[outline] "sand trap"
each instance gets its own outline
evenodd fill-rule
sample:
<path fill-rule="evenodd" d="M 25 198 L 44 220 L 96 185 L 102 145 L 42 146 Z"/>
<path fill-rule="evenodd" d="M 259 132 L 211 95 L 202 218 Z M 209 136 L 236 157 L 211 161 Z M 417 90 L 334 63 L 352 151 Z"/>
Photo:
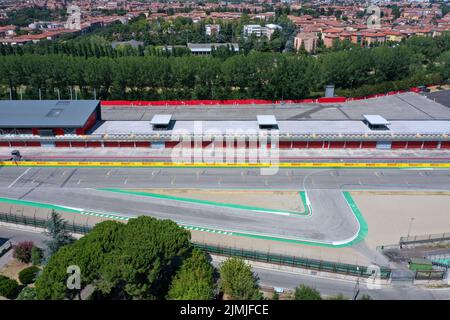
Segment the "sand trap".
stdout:
<path fill-rule="evenodd" d="M 289 191 L 241 190 L 221 190 L 185 189 L 141 189 L 140 191 L 180 197 L 217 202 L 228 204 L 234 204 L 276 210 L 284 210 L 298 212 L 304 212 L 304 207 L 301 198 L 298 192 Z"/>
<path fill-rule="evenodd" d="M 368 224 L 369 230 L 366 240 L 369 246 L 374 248 L 379 245 L 393 244 L 397 244 L 401 236 L 406 236 L 411 224 L 411 230 L 410 235 L 420 235 L 450 232 L 450 194 L 442 192 L 416 192 L 351 192 L 353 197 Z"/>

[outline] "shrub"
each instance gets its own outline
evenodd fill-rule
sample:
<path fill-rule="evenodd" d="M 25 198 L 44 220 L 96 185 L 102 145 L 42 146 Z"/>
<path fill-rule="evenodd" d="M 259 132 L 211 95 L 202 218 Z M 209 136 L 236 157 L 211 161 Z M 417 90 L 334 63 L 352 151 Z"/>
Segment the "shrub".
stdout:
<path fill-rule="evenodd" d="M 248 265 L 240 258 L 232 257 L 223 262 L 220 266 L 220 286 L 223 292 L 228 295 L 230 299 L 237 300 L 261 300 L 263 297 L 262 293 L 259 291 L 258 278 L 253 272 L 250 265 Z"/>
<path fill-rule="evenodd" d="M 3 276 L 0 275 L 0 296 L 3 296 L 9 299 L 14 299 L 17 295 L 19 291 L 19 285 L 17 281 L 13 279 Z"/>
<path fill-rule="evenodd" d="M 335 295 L 333 295 L 328 297 L 327 300 L 347 300 L 349 299 L 342 294 L 343 293 L 339 293 Z"/>
<path fill-rule="evenodd" d="M 320 292 L 313 288 L 303 285 L 301 285 L 295 289 L 294 298 L 296 300 L 320 300 L 322 299 L 320 293 Z"/>
<path fill-rule="evenodd" d="M 36 293 L 35 288 L 29 287 L 24 287 L 17 297 L 17 300 L 36 300 Z"/>
<path fill-rule="evenodd" d="M 31 261 L 33 265 L 40 265 L 42 261 L 43 257 L 43 250 L 38 247 L 34 246 L 31 251 Z"/>
<path fill-rule="evenodd" d="M 39 268 L 35 266 L 31 266 L 20 271 L 19 274 L 19 279 L 22 284 L 27 285 L 33 283 L 34 283 L 35 280 L 37 275 L 40 270 Z"/>
<path fill-rule="evenodd" d="M 14 258 L 24 263 L 30 263 L 31 261 L 31 253 L 33 246 L 34 248 L 33 242 L 29 241 L 23 241 L 14 246 L 14 250 L 13 254 Z"/>

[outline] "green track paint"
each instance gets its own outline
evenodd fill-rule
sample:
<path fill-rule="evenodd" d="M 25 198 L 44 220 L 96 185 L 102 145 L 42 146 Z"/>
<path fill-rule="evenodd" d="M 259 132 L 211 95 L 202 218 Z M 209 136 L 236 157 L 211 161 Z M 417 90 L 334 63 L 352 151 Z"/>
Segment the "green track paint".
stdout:
<path fill-rule="evenodd" d="M 252 211 L 256 211 L 260 212 L 282 214 L 291 215 L 301 215 L 306 216 L 312 214 L 309 209 L 308 203 L 306 199 L 306 194 L 302 191 L 298 193 L 301 199 L 304 209 L 303 211 L 296 211 L 276 210 L 259 207 L 242 205 L 227 203 L 210 201 L 191 198 L 174 196 L 149 192 L 124 189 L 108 188 L 101 188 L 96 190 L 112 192 L 142 196 L 162 199 L 192 203 L 215 206 L 221 207 L 225 207 L 243 210 Z"/>

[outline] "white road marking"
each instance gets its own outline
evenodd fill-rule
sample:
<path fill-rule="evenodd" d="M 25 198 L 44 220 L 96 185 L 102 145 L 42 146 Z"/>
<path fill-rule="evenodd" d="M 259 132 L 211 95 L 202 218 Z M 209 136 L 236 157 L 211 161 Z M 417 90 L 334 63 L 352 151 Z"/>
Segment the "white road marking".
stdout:
<path fill-rule="evenodd" d="M 10 184 L 7 188 L 10 188 L 14 186 L 14 184 L 15 184 L 25 175 L 29 172 L 31 168 L 29 168 L 25 171 Z"/>
<path fill-rule="evenodd" d="M 127 183 L 127 179 L 125 179 L 124 184 L 125 186 Z"/>

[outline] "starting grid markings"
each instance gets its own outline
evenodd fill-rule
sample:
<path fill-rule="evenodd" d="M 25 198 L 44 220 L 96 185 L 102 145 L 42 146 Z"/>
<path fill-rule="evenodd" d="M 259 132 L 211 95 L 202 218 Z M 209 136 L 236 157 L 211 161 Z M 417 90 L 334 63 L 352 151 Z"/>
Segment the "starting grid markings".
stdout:
<path fill-rule="evenodd" d="M 450 163 L 346 163 L 342 162 L 330 163 L 304 162 L 298 163 L 288 163 L 284 162 L 280 163 L 201 163 L 187 163 L 165 162 L 99 162 L 47 161 L 25 161 L 21 162 L 7 161 L 2 161 L 0 166 L 39 167 L 186 167 L 184 168 L 195 167 L 238 168 L 244 167 L 253 168 L 275 167 L 288 168 L 328 167 L 337 168 L 371 168 L 375 167 L 394 168 L 428 168 L 432 167 L 439 168 L 450 168 Z"/>

